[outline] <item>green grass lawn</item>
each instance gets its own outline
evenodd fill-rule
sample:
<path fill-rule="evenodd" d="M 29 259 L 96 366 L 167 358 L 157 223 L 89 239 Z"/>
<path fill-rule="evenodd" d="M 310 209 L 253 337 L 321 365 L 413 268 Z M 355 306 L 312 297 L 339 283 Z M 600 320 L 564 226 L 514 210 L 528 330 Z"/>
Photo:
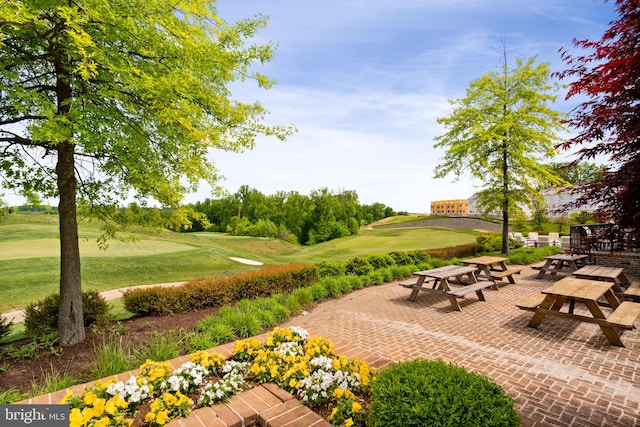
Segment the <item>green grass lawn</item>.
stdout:
<path fill-rule="evenodd" d="M 228 236 L 222 233 L 176 233 L 146 229 L 125 230 L 119 235 L 133 241 L 111 240 L 106 251 L 99 249 L 96 240 L 100 233 L 98 222 L 81 222 L 79 227 L 82 264 L 82 283 L 85 290 L 105 290 L 137 285 L 184 281 L 196 278 L 228 275 L 261 268 L 232 261 L 229 257 L 237 257 L 260 261 L 266 265 L 296 262 L 343 261 L 354 256 L 375 253 L 383 254 L 396 250 L 433 249 L 475 242 L 476 232 L 432 228 L 364 230 L 358 235 L 306 247 L 295 246 L 276 239 Z M 51 293 L 58 292 L 59 280 L 59 246 L 57 216 L 40 214 L 12 214 L 0 226 L 0 275 L 3 279 L 0 288 L 0 313 L 22 308 L 31 302 L 36 301 Z"/>

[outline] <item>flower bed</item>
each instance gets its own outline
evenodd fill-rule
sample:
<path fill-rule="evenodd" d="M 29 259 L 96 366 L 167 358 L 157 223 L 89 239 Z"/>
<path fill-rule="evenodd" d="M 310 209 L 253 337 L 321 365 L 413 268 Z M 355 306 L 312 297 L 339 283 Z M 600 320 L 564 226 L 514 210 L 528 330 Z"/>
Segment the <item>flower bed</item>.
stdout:
<path fill-rule="evenodd" d="M 321 337 L 310 337 L 303 328 L 276 328 L 268 334 L 264 344 L 254 338 L 236 341 L 232 357 L 228 359 L 219 354 L 202 351 L 191 354 L 190 359 L 174 371 L 168 362 L 148 361 L 140 367 L 140 374 L 124 382 L 115 380 L 99 381 L 78 396 L 69 391 L 62 401 L 70 405 L 70 427 L 93 426 L 128 426 L 137 425 L 162 426 L 172 419 L 188 416 L 194 408 L 225 402 L 234 394 L 262 383 L 274 383 L 298 397 L 306 405 L 313 408 L 323 407 L 330 411 L 328 419 L 333 425 L 364 426 L 366 406 L 370 388 L 375 372 L 363 361 L 336 355 L 332 342 Z"/>

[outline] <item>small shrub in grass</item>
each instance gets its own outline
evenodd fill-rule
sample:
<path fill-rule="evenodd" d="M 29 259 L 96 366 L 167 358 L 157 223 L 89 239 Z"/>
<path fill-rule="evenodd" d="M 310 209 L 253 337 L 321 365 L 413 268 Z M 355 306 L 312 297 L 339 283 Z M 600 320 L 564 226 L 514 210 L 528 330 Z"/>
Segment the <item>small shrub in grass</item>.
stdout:
<path fill-rule="evenodd" d="M 259 309 L 255 311 L 256 316 L 263 327 L 264 328 L 272 327 L 278 324 L 275 314 L 271 310 Z"/>
<path fill-rule="evenodd" d="M 351 280 L 349 280 L 349 277 L 353 277 L 359 280 L 360 282 L 360 276 L 354 276 L 351 275 L 347 276 L 343 276 L 337 279 L 337 283 L 341 294 L 345 294 L 351 292 L 353 288 Z"/>
<path fill-rule="evenodd" d="M 386 255 L 372 254 L 367 257 L 368 262 L 375 270 L 391 266 L 396 264 L 394 258 L 387 254 Z"/>
<path fill-rule="evenodd" d="M 234 331 L 232 327 L 226 324 L 218 322 L 208 329 L 207 334 L 209 338 L 213 341 L 214 345 L 217 345 L 231 341 L 234 337 Z"/>
<path fill-rule="evenodd" d="M 247 299 L 242 299 L 236 303 L 236 307 L 239 311 L 244 312 L 250 312 L 256 309 L 256 305 L 254 301 Z"/>
<path fill-rule="evenodd" d="M 38 385 L 34 382 L 32 382 L 31 389 L 31 396 L 40 396 L 71 387 L 79 383 L 80 381 L 68 373 L 61 373 L 57 371 L 51 366 L 50 372 L 46 372 L 42 377 L 44 378 L 44 384 Z"/>
<path fill-rule="evenodd" d="M 284 305 L 289 311 L 291 313 L 295 314 L 299 313 L 302 309 L 302 307 L 300 303 L 296 297 L 292 295 L 289 295 L 285 300 Z"/>
<path fill-rule="evenodd" d="M 271 311 L 275 317 L 277 322 L 277 323 L 281 323 L 287 320 L 290 316 L 290 310 L 284 305 L 280 303 L 276 302 L 275 301 L 272 307 L 271 306 Z"/>
<path fill-rule="evenodd" d="M 197 351 L 207 350 L 218 345 L 211 340 L 207 334 L 203 333 L 192 333 L 188 335 L 187 340 L 189 348 L 189 352 L 193 353 Z"/>
<path fill-rule="evenodd" d="M 393 251 L 388 254 L 388 255 L 392 257 L 394 259 L 395 265 L 400 266 L 408 265 L 414 263 L 413 259 L 405 252 L 401 251 Z"/>
<path fill-rule="evenodd" d="M 111 375 L 115 375 L 136 368 L 138 364 L 135 358 L 134 351 L 131 347 L 126 345 L 123 341 L 123 337 L 119 336 L 111 339 L 104 339 L 98 344 L 94 346 L 94 354 L 92 362 L 91 374 L 93 378 L 103 378 Z"/>
<path fill-rule="evenodd" d="M 520 425 L 519 414 L 513 409 L 514 401 L 493 380 L 479 374 L 469 372 L 461 367 L 440 361 L 417 360 L 396 364 L 380 372 L 377 379 L 372 385 L 371 402 L 369 406 L 369 426 L 373 427 L 472 426 L 492 427 L 493 426 L 516 427 Z"/>
<path fill-rule="evenodd" d="M 321 301 L 327 298 L 328 292 L 327 294 L 327 290 L 325 287 L 322 283 L 317 283 L 309 287 L 309 288 L 315 302 Z"/>
<path fill-rule="evenodd" d="M 384 283 L 384 277 L 381 272 L 377 271 L 374 271 L 367 275 L 367 283 L 371 284 L 372 285 L 380 285 Z"/>
<path fill-rule="evenodd" d="M 291 292 L 291 297 L 296 298 L 302 307 L 310 306 L 314 301 L 313 295 L 311 291 L 308 287 L 303 288 L 298 288 Z"/>
<path fill-rule="evenodd" d="M 7 318 L 3 317 L 0 316 L 0 339 L 5 337 L 9 335 L 11 333 L 12 325 L 13 327 L 13 322 L 8 320 Z"/>
<path fill-rule="evenodd" d="M 547 256 L 556 254 L 562 252 L 561 248 L 554 246 L 546 246 L 548 247 L 536 248 L 520 248 L 511 250 L 508 256 L 508 263 L 513 264 L 517 264 L 528 265 L 543 260 Z"/>
<path fill-rule="evenodd" d="M 420 250 L 412 250 L 407 252 L 407 254 L 412 260 L 412 264 L 416 264 L 417 265 L 424 262 L 428 262 L 431 261 L 431 257 L 427 252 Z"/>
<path fill-rule="evenodd" d="M 25 310 L 25 317 L 24 324 L 27 334 L 34 336 L 42 335 L 57 330 L 58 318 L 58 307 L 60 298 L 59 294 L 50 294 L 41 300 L 28 305 Z M 110 319 L 110 307 L 104 298 L 100 295 L 98 291 L 82 291 L 83 313 L 84 325 L 87 326 L 104 323 Z"/>
<path fill-rule="evenodd" d="M 366 282 L 363 277 L 351 275 L 347 276 L 345 276 L 345 280 L 349 282 L 349 286 L 351 290 L 356 290 L 361 288 L 365 286 Z"/>
<path fill-rule="evenodd" d="M 383 268 L 377 271 L 382 275 L 384 282 L 389 282 L 393 281 L 394 277 L 391 267 L 386 267 L 388 268 Z"/>
<path fill-rule="evenodd" d="M 325 278 L 320 283 L 325 287 L 328 298 L 337 298 L 342 294 L 340 285 L 337 278 Z"/>
<path fill-rule="evenodd" d="M 344 263 L 323 261 L 316 264 L 318 268 L 321 278 L 326 277 L 337 277 L 345 274 L 345 268 Z"/>
<path fill-rule="evenodd" d="M 234 325 L 234 330 L 239 338 L 247 338 L 261 333 L 263 328 L 261 323 L 255 312 L 249 312 L 245 313 L 239 313 L 236 318 L 236 322 Z"/>
<path fill-rule="evenodd" d="M 393 266 L 388 269 L 391 273 L 394 280 L 398 280 L 407 277 L 411 276 L 414 271 L 417 271 L 410 266 L 403 265 L 401 266 Z"/>
<path fill-rule="evenodd" d="M 345 264 L 345 274 L 351 274 L 361 276 L 367 275 L 369 273 L 374 269 L 365 257 L 353 257 L 348 260 Z"/>
<path fill-rule="evenodd" d="M 179 357 L 186 349 L 186 345 L 185 340 L 187 336 L 184 330 L 180 329 L 172 330 L 165 334 L 156 334 L 146 343 L 135 350 L 136 358 L 140 364 L 144 363 L 147 359 L 158 361 L 169 360 Z"/>

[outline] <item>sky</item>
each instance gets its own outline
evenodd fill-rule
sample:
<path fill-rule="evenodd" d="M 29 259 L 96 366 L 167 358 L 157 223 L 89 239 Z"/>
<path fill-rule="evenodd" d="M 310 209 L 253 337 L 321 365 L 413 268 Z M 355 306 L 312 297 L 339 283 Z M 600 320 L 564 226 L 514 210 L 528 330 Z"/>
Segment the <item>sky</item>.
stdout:
<path fill-rule="evenodd" d="M 253 41 L 259 44 L 272 42 L 278 45 L 274 58 L 255 69 L 276 81 L 276 85 L 268 90 L 260 89 L 251 81 L 232 87 L 234 97 L 249 102 L 257 100 L 269 111 L 267 124 L 295 125 L 299 131 L 283 143 L 275 138 L 259 137 L 253 150 L 237 153 L 212 151 L 211 158 L 225 179 L 219 184 L 233 194 L 244 184 L 267 195 L 282 191 L 294 191 L 306 195 L 326 187 L 332 192 L 355 191 L 361 204 L 383 203 L 397 211 L 428 213 L 433 200 L 468 198 L 483 184 L 465 176 L 433 179 L 434 169 L 444 156 L 444 149 L 434 149 L 434 138 L 445 131 L 435 120 L 452 114 L 448 100 L 463 98 L 470 82 L 500 67 L 504 46 L 512 64 L 515 59 L 536 57 L 539 62 L 548 62 L 553 72 L 567 68 L 560 58 L 559 48 L 567 48 L 573 53 L 573 38 L 598 40 L 616 17 L 613 1 L 587 0 L 329 0 L 311 2 L 296 0 L 218 0 L 217 7 L 220 16 L 229 23 L 260 14 L 269 18 L 266 28 L 260 30 Z M 213 197 L 208 186 L 202 185 L 198 192 L 187 197 L 186 203 Z M 559 93 L 554 109 L 569 112 L 578 100 L 564 101 L 564 93 Z M 554 161 L 567 160 L 570 153 L 562 153 Z"/>
<path fill-rule="evenodd" d="M 614 4 L 597 0 L 325 0 L 318 2 L 291 0 L 219 0 L 218 7 L 219 16 L 230 22 L 259 14 L 269 17 L 268 26 L 258 33 L 256 42 L 276 42 L 278 46 L 273 60 L 258 70 L 277 81 L 271 89 L 238 88 L 240 96 L 255 96 L 269 111 L 268 122 L 272 124 L 295 124 L 299 131 L 285 142 L 270 138 L 259 138 L 254 149 L 240 154 L 216 151 L 211 157 L 226 178 L 221 184 L 233 193 L 243 184 L 269 195 L 281 191 L 296 191 L 304 195 L 324 187 L 334 192 L 349 190 L 357 192 L 361 204 L 383 203 L 397 211 L 428 214 L 431 200 L 469 198 L 482 184 L 467 176 L 433 179 L 434 168 L 442 161 L 445 151 L 433 147 L 435 137 L 446 131 L 435 121 L 452 113 L 448 100 L 463 98 L 470 82 L 500 67 L 504 45 L 509 59 L 536 57 L 538 62 L 549 62 L 552 72 L 566 69 L 558 49 L 566 48 L 575 53 L 573 38 L 598 40 L 616 17 Z M 577 100 L 564 101 L 565 94 L 560 91 L 553 109 L 568 112 L 577 105 Z M 571 153 L 563 152 L 554 161 L 572 160 Z M 193 198 L 200 199 L 208 197 L 204 188 Z"/>

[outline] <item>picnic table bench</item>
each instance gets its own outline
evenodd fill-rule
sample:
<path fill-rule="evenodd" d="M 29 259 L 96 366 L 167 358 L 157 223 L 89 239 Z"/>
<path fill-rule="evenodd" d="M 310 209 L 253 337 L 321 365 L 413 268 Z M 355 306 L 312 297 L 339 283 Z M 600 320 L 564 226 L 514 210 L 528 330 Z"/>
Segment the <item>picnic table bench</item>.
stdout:
<path fill-rule="evenodd" d="M 629 285 L 624 291 L 622 295 L 623 298 L 627 300 L 635 301 L 640 302 L 640 281 L 634 281 L 629 284 Z"/>
<path fill-rule="evenodd" d="M 497 282 L 502 281 L 505 277 L 510 284 L 515 284 L 515 280 L 512 275 L 518 274 L 523 270 L 520 268 L 509 268 L 505 262 L 508 258 L 487 256 L 483 256 L 475 258 L 460 261 L 464 264 L 475 266 L 478 270 L 478 277 L 494 282 L 494 288 L 497 289 Z"/>
<path fill-rule="evenodd" d="M 486 281 L 478 282 L 475 273 L 477 268 L 468 266 L 462 266 L 452 265 L 432 269 L 415 272 L 416 280 L 409 282 L 402 282 L 398 285 L 412 290 L 408 299 L 414 302 L 420 292 L 446 294 L 453 309 L 461 312 L 461 308 L 457 300 L 458 298 L 462 298 L 467 294 L 474 291 L 480 301 L 486 301 L 482 290 L 494 286 L 494 282 Z M 452 289 L 451 284 L 462 285 Z"/>
<path fill-rule="evenodd" d="M 573 277 L 566 277 L 540 293 L 531 295 L 516 304 L 518 308 L 535 312 L 528 326 L 536 328 L 547 315 L 571 319 L 599 325 L 604 334 L 612 345 L 624 347 L 619 335 L 613 328 L 633 329 L 635 321 L 640 315 L 640 303 L 629 301 L 619 302 L 613 292 L 614 283 L 610 282 L 590 280 Z M 585 304 L 592 316 L 588 316 L 574 313 L 573 305 L 577 301 Z M 606 298 L 608 305 L 614 310 L 606 317 L 598 305 L 598 299 L 603 297 Z M 570 303 L 569 311 L 565 312 L 560 310 L 566 302 Z"/>

